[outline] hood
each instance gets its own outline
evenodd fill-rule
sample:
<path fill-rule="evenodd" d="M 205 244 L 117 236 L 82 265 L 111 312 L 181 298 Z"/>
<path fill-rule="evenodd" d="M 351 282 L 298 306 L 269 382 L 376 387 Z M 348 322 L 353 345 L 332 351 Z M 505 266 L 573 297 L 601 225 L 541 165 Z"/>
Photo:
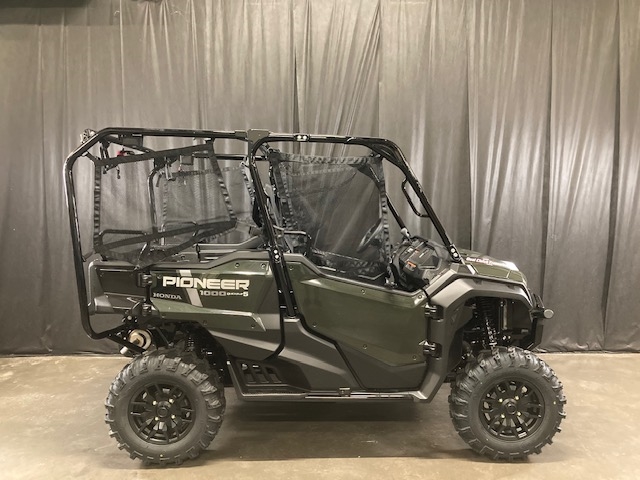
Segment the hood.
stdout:
<path fill-rule="evenodd" d="M 522 272 L 521 273 L 513 262 L 497 259 L 487 255 L 468 250 L 460 250 L 461 255 L 465 262 L 476 271 L 479 275 L 520 282 L 526 285 L 526 278 Z"/>

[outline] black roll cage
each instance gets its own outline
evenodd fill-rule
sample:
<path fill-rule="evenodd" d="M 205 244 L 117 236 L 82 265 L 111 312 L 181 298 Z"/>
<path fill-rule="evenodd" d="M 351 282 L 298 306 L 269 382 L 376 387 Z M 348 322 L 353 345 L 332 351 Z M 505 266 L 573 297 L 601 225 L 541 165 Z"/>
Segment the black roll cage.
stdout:
<path fill-rule="evenodd" d="M 131 344 L 118 335 L 124 330 L 122 326 L 99 332 L 94 330 L 91 324 L 86 279 L 80 234 L 80 230 L 73 173 L 73 168 L 77 160 L 84 156 L 93 162 L 96 168 L 114 168 L 121 164 L 154 158 L 156 152 L 142 145 L 143 137 L 174 137 L 202 139 L 211 144 L 218 140 L 238 140 L 247 143 L 247 155 L 226 154 L 216 155 L 220 159 L 248 160 L 247 164 L 254 187 L 255 202 L 262 220 L 271 265 L 279 292 L 281 309 L 286 317 L 295 317 L 298 313 L 292 286 L 283 254 L 278 246 L 276 230 L 270 217 L 267 197 L 264 189 L 255 187 L 262 184 L 256 161 L 264 158 L 257 153 L 268 151 L 268 143 L 309 143 L 355 145 L 363 146 L 390 162 L 404 174 L 403 193 L 407 196 L 405 188 L 407 181 L 413 189 L 426 213 L 422 214 L 416 212 L 415 205 L 408 199 L 411 208 L 418 216 L 429 216 L 450 256 L 452 262 L 463 263 L 458 250 L 451 241 L 399 147 L 387 139 L 371 137 L 272 133 L 266 130 L 227 131 L 173 129 L 154 129 L 111 127 L 95 132 L 86 130 L 83 143 L 67 156 L 64 164 L 63 173 L 67 206 L 68 210 L 81 321 L 83 327 L 88 336 L 94 339 L 108 338 L 120 344 L 139 352 L 139 347 Z M 106 142 L 143 152 L 131 158 L 126 157 L 98 158 L 88 151 L 97 144 Z M 162 151 L 162 153 L 187 151 L 194 147 L 184 147 L 176 149 Z M 394 207 L 389 203 L 392 214 L 399 219 Z M 145 302 L 151 303 L 148 294 Z"/>

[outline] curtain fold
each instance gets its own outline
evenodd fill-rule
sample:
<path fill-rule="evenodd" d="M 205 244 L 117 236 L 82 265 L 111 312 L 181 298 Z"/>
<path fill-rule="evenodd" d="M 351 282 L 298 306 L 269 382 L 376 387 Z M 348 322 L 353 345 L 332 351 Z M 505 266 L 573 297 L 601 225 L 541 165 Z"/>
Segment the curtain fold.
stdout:
<path fill-rule="evenodd" d="M 640 156 L 640 93 L 639 87 L 640 70 L 640 6 L 636 0 L 621 0 L 619 10 L 620 31 L 619 36 L 619 164 L 614 180 L 614 200 L 617 208 L 615 220 L 612 230 L 612 243 L 611 274 L 607 292 L 606 305 L 606 322 L 604 336 L 604 348 L 611 350 L 638 350 L 640 346 L 640 296 L 638 292 L 640 285 L 638 270 L 640 266 L 640 251 L 637 247 L 640 243 Z"/>
<path fill-rule="evenodd" d="M 470 244 L 471 201 L 470 196 L 467 85 L 467 47 L 465 34 L 468 3 L 463 0 L 419 0 L 406 2 L 382 1 L 380 96 L 380 135 L 397 143 L 403 151 L 452 239 L 460 247 L 468 248 Z M 392 201 L 400 207 L 405 206 L 403 212 L 410 230 L 417 231 L 419 224 L 405 203 L 399 187 L 401 179 L 391 175 L 388 183 Z"/>
<path fill-rule="evenodd" d="M 153 128 L 168 128 L 180 126 L 184 128 L 198 128 L 201 120 L 197 99 L 197 86 L 194 57 L 195 53 L 191 32 L 193 27 L 191 10 L 195 8 L 192 1 L 174 2 L 139 2 L 121 1 L 118 11 L 113 14 L 119 20 L 121 40 L 119 48 L 121 52 L 120 62 L 112 65 L 121 74 L 122 106 L 123 121 L 125 125 L 144 125 Z"/>
<path fill-rule="evenodd" d="M 51 327 L 49 287 L 50 281 L 42 276 L 42 264 L 48 260 L 45 244 L 48 235 L 44 227 L 46 199 L 43 193 L 47 179 L 43 170 L 44 156 L 42 138 L 45 134 L 43 118 L 43 40 L 48 37 L 45 26 L 40 26 L 41 15 L 40 11 L 25 8 L 8 11 L 7 22 L 0 25 L 0 62 L 5 67 L 0 78 L 0 99 L 2 113 L 0 117 L 0 144 L 2 152 L 0 183 L 0 240 L 2 247 L 2 268 L 0 272 L 0 294 L 2 301 L 0 332 L 1 351 L 18 353 L 49 352 L 52 347 L 48 331 Z M 58 27 L 57 43 L 59 47 L 62 29 Z"/>
<path fill-rule="evenodd" d="M 0 4 L 0 160 L 0 304 L 0 353 L 115 352 L 113 344 L 88 340 L 80 327 L 61 173 L 64 158 L 79 142 L 83 129 L 124 126 L 229 129 L 264 128 L 271 130 L 382 136 L 399 143 L 455 243 L 514 261 L 557 315 L 547 323 L 542 348 L 549 350 L 640 350 L 640 254 L 635 247 L 640 241 L 640 197 L 638 193 L 640 145 L 640 2 L 633 0 L 359 0 L 347 3 L 336 0 L 173 0 L 151 1 L 107 0 L 49 0 Z M 392 199 L 400 200 L 399 179 L 390 175 L 387 183 Z M 79 172 L 77 181 L 90 187 L 91 171 Z"/>
<path fill-rule="evenodd" d="M 295 114 L 296 127 L 299 131 L 346 135 L 377 136 L 379 59 L 380 15 L 379 1 L 375 0 L 361 0 L 346 2 L 339 0 L 324 1 L 298 0 L 294 2 L 294 15 L 293 28 L 296 70 L 295 74 L 297 107 Z M 328 149 L 317 145 L 308 152 L 321 152 Z"/>
<path fill-rule="evenodd" d="M 293 5 L 290 0 L 254 1 L 198 1 L 190 0 L 192 41 L 195 46 L 196 77 L 200 87 L 196 103 L 190 106 L 201 110 L 203 128 L 220 129 L 236 129 L 259 128 L 274 131 L 289 131 L 293 130 L 294 88 Z"/>
<path fill-rule="evenodd" d="M 469 138 L 471 154 L 472 243 L 473 249 L 500 258 L 514 260 L 526 274 L 532 289 L 540 292 L 542 285 L 543 234 L 545 222 L 543 200 L 545 166 L 548 162 L 547 142 L 551 69 L 550 55 L 551 31 L 551 0 L 535 0 L 515 1 L 488 0 L 471 2 L 469 16 L 469 101 L 470 117 Z"/>
<path fill-rule="evenodd" d="M 546 244 L 544 300 L 556 311 L 556 319 L 547 323 L 543 346 L 555 350 L 596 350 L 602 348 L 604 340 L 604 293 L 608 258 L 611 184 L 614 158 L 617 70 L 618 61 L 617 36 L 617 3 L 592 0 L 566 0 L 553 3 L 549 197 L 549 216 Z"/>

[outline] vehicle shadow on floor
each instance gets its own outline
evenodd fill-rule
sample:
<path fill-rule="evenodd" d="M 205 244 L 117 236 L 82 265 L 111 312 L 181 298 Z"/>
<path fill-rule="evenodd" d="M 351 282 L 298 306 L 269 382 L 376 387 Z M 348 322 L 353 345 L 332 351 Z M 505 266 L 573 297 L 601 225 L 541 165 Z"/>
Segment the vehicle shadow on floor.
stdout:
<path fill-rule="evenodd" d="M 224 459 L 250 461 L 306 459 L 313 458 L 344 458 L 399 457 L 459 459 L 481 462 L 487 461 L 470 450 L 458 436 L 450 420 L 446 399 L 429 405 L 408 403 L 237 403 L 229 406 L 220 433 L 208 449 L 193 464 L 200 465 Z"/>

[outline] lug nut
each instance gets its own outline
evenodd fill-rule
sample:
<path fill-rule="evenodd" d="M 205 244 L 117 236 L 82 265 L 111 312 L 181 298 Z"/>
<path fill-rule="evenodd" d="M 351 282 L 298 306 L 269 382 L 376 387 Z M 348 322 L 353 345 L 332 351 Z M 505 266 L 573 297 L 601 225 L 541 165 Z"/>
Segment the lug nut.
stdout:
<path fill-rule="evenodd" d="M 155 421 L 159 421 L 159 417 L 155 417 Z"/>
<path fill-rule="evenodd" d="M 155 406 L 157 405 L 157 401 L 154 400 L 152 404 Z"/>
<path fill-rule="evenodd" d="M 174 399 L 170 398 L 172 399 L 169 399 L 169 403 L 173 404 L 174 403 Z"/>

